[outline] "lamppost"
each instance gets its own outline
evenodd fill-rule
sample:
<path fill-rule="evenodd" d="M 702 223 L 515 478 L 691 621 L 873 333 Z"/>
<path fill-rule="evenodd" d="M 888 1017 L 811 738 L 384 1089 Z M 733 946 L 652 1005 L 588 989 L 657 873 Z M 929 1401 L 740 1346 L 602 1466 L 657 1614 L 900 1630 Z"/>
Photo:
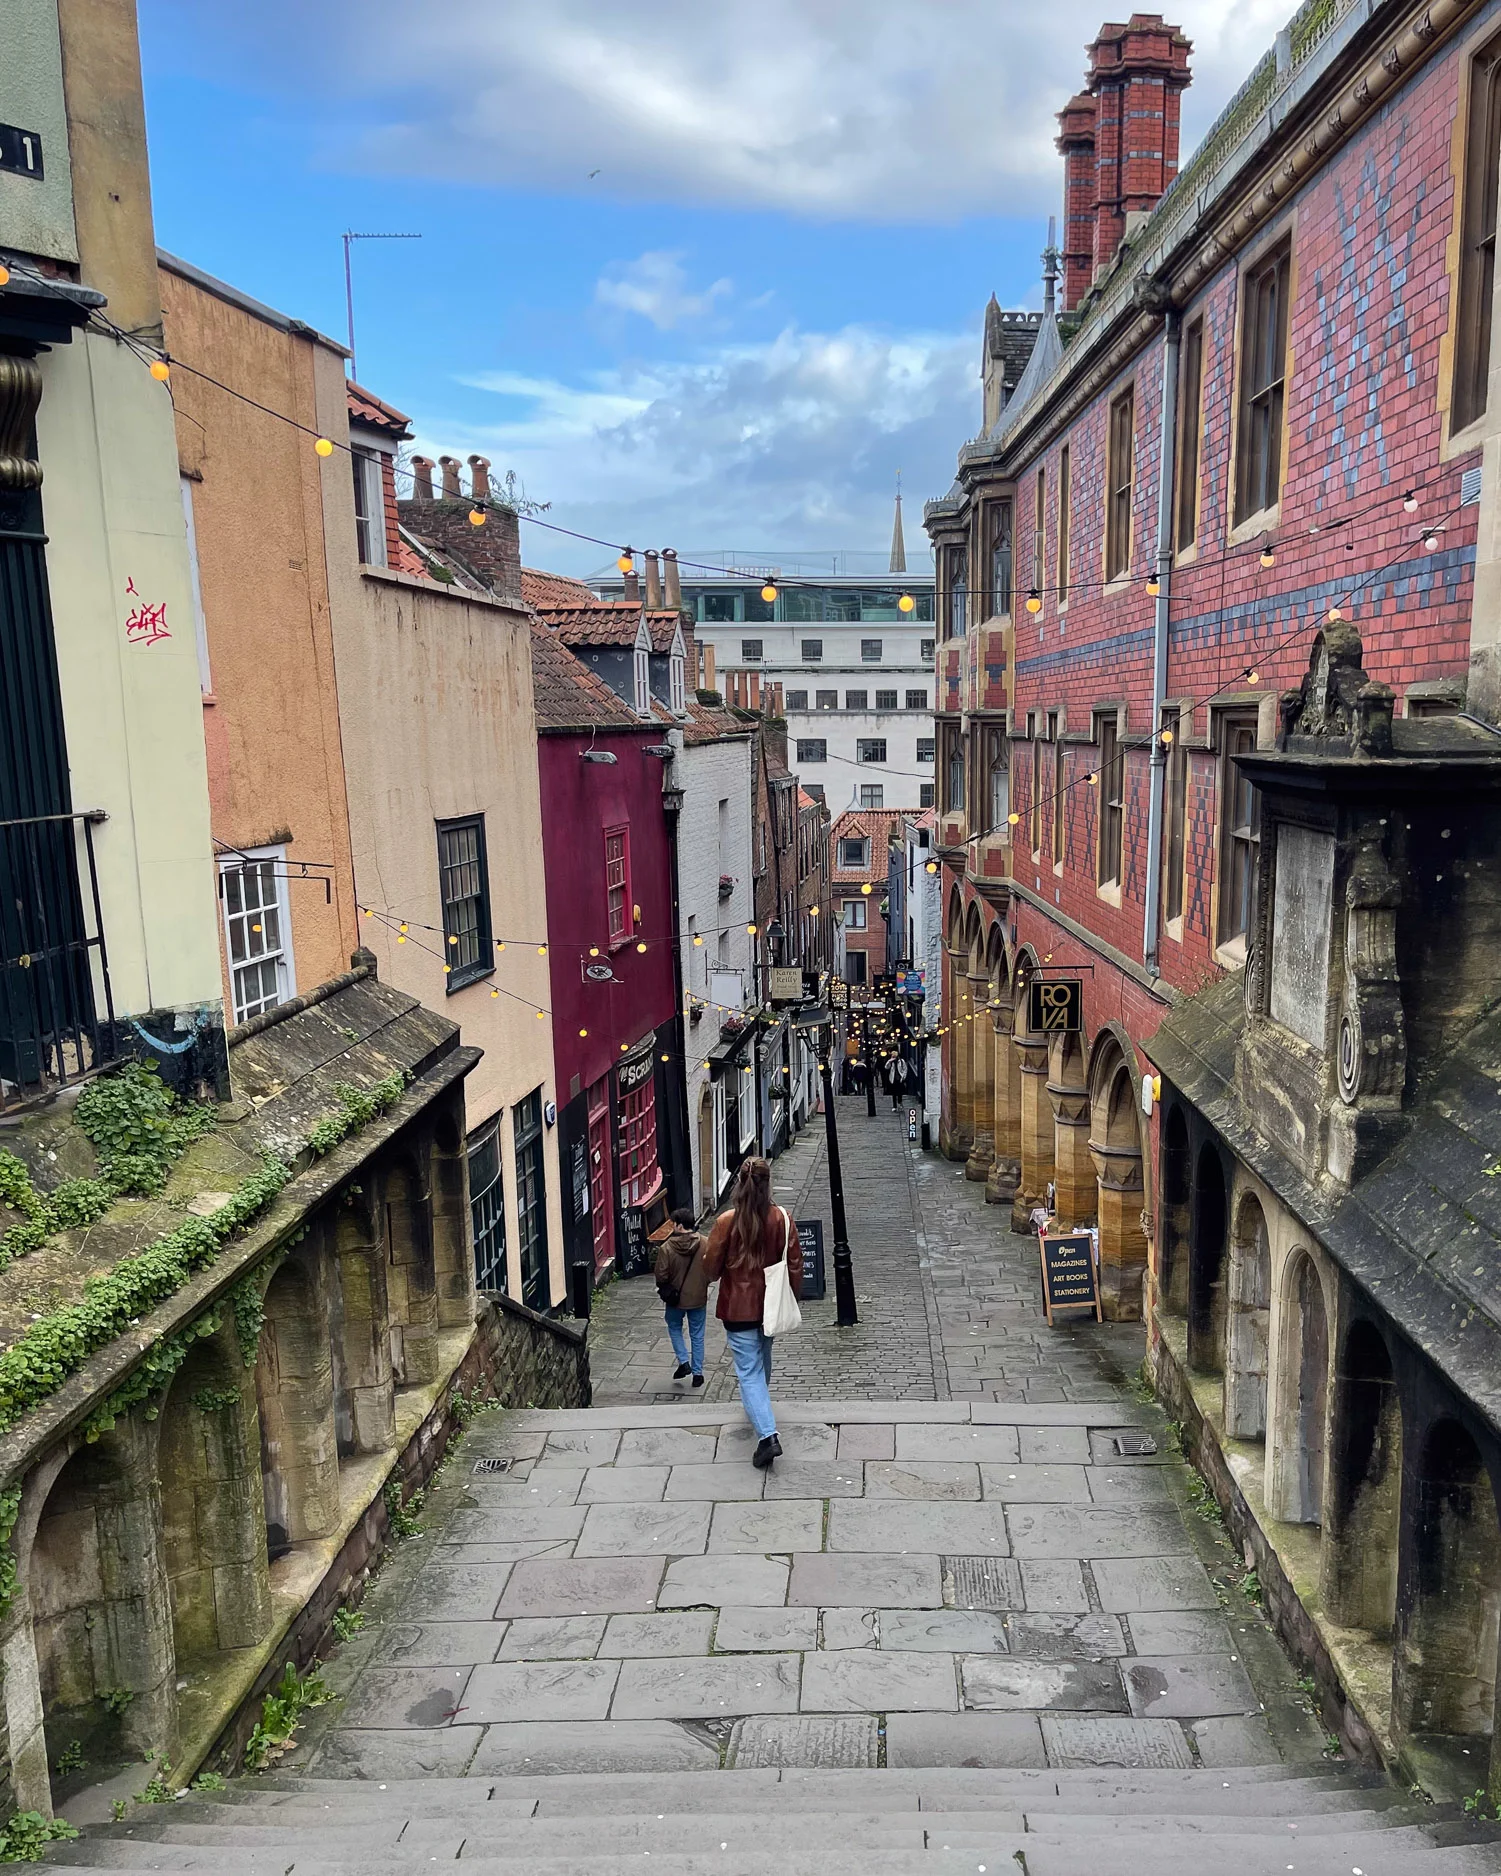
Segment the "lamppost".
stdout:
<path fill-rule="evenodd" d="M 831 1065 L 832 1027 L 830 1023 L 820 1028 L 819 1052 L 826 1124 L 826 1137 L 831 1213 L 834 1235 L 833 1257 L 837 1327 L 857 1326 L 858 1319 L 842 1183 Z"/>

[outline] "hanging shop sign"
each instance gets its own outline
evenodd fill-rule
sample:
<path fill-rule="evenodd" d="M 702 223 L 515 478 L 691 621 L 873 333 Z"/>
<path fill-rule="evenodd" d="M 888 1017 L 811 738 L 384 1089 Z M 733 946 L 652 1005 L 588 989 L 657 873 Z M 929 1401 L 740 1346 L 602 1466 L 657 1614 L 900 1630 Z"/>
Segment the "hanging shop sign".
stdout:
<path fill-rule="evenodd" d="M 800 967 L 773 967 L 769 974 L 770 997 L 773 1005 L 800 1001 L 804 994 L 804 973 Z"/>
<path fill-rule="evenodd" d="M 654 1064 L 652 1052 L 648 1051 L 636 1059 L 623 1062 L 617 1070 L 618 1087 L 621 1094 L 625 1094 L 645 1082 L 653 1072 Z"/>
<path fill-rule="evenodd" d="M 1028 1028 L 1033 1035 L 1048 1035 L 1080 1032 L 1082 1028 L 1082 979 L 1038 979 L 1034 978 L 1028 986 Z"/>
<path fill-rule="evenodd" d="M 1045 1317 L 1050 1327 L 1055 1326 L 1055 1314 L 1083 1312 L 1102 1320 L 1092 1235 L 1088 1231 L 1057 1235 L 1039 1234 L 1043 1304 Z"/>

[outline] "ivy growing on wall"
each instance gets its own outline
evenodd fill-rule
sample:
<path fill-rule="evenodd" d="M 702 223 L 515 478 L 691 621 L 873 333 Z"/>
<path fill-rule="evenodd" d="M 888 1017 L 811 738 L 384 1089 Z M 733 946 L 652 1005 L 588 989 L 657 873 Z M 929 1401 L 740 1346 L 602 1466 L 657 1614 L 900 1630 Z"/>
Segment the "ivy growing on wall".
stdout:
<path fill-rule="evenodd" d="M 308 1137 L 308 1147 L 315 1157 L 323 1157 L 350 1134 L 359 1130 L 392 1105 L 400 1096 L 405 1086 L 405 1076 L 397 1070 L 367 1090 L 360 1090 L 347 1083 L 335 1084 L 334 1093 L 340 1105 L 340 1112 L 315 1124 Z"/>

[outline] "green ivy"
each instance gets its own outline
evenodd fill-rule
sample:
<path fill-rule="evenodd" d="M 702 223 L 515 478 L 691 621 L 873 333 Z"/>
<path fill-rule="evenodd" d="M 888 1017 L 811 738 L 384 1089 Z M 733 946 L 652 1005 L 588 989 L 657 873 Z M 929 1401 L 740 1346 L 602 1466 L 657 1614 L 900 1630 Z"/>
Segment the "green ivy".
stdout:
<path fill-rule="evenodd" d="M 216 1332 L 222 1321 L 217 1310 L 210 1310 L 154 1345 L 118 1389 L 114 1390 L 91 1414 L 82 1428 L 85 1441 L 91 1443 L 110 1430 L 122 1415 L 141 1402 L 148 1402 L 146 1418 L 154 1421 L 170 1383 L 185 1362 L 194 1342 Z"/>
<path fill-rule="evenodd" d="M 192 1142 L 215 1126 L 215 1115 L 209 1107 L 181 1103 L 161 1079 L 153 1065 L 130 1061 L 115 1073 L 92 1082 L 80 1096 L 75 1111 L 77 1124 L 94 1146 L 105 1180 L 117 1194 L 157 1195 L 164 1186 L 170 1166 Z"/>
<path fill-rule="evenodd" d="M 234 1318 L 237 1339 L 244 1367 L 248 1369 L 254 1367 L 258 1354 L 260 1337 L 264 1321 L 264 1287 L 257 1272 L 251 1272 L 228 1293 L 227 1300 Z"/>
<path fill-rule="evenodd" d="M 20 1485 L 15 1485 L 0 1493 L 0 1623 L 8 1615 L 18 1580 L 17 1561 L 10 1548 L 10 1540 L 19 1514 L 22 1492 Z"/>
<path fill-rule="evenodd" d="M 80 1832 L 63 1819 L 47 1819 L 39 1811 L 16 1811 L 0 1827 L 0 1862 L 36 1862 L 40 1860 L 46 1845 L 52 1842 L 76 1839 Z"/>
<path fill-rule="evenodd" d="M 40 1200 L 33 1187 L 26 1166 L 16 1156 L 7 1151 L 0 1151 L 0 1204 L 25 1213 L 30 1217 L 35 1217 L 40 1207 Z"/>
<path fill-rule="evenodd" d="M 206 1388 L 198 1389 L 192 1396 L 192 1406 L 202 1414 L 212 1415 L 235 1407 L 242 1397 L 239 1388 Z"/>
<path fill-rule="evenodd" d="M 323 1157 L 349 1135 L 359 1130 L 388 1109 L 399 1099 L 407 1084 L 404 1072 L 395 1071 L 367 1090 L 361 1090 L 348 1083 L 336 1083 L 334 1093 L 340 1105 L 340 1112 L 315 1124 L 308 1136 L 307 1147 L 315 1157 Z"/>

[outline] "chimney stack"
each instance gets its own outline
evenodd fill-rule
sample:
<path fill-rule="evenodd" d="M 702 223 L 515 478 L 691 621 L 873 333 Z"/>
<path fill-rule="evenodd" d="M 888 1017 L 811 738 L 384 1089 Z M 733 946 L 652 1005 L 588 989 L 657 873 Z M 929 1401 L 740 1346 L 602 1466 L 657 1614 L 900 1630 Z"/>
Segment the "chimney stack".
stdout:
<path fill-rule="evenodd" d="M 459 479 L 460 464 L 457 458 L 445 455 L 438 460 L 442 473 L 442 499 L 460 501 L 462 494 Z"/>
<path fill-rule="evenodd" d="M 1128 217 L 1152 209 L 1178 171 L 1181 94 L 1191 81 L 1187 60 L 1193 46 L 1180 30 L 1156 14 L 1133 14 L 1126 25 L 1106 24 L 1088 50 L 1090 62 L 1087 84 L 1096 106 L 1094 133 L 1096 172 L 1093 265 L 1097 274 L 1110 264 L 1127 230 Z"/>
<path fill-rule="evenodd" d="M 435 465 L 431 459 L 418 455 L 411 458 L 411 467 L 414 487 L 413 500 L 430 504 L 434 500 L 433 483 L 433 470 Z"/>
<path fill-rule="evenodd" d="M 667 548 L 662 551 L 662 560 L 666 607 L 676 611 L 682 611 L 682 598 L 677 555 L 675 549 Z"/>
<path fill-rule="evenodd" d="M 641 599 L 640 579 L 636 569 L 633 555 L 631 569 L 623 575 L 623 596 L 625 600 L 639 603 Z"/>
<path fill-rule="evenodd" d="M 1075 95 L 1058 115 L 1059 133 L 1055 145 L 1065 160 L 1064 233 L 1062 255 L 1064 312 L 1076 310 L 1088 292 L 1093 279 L 1097 185 L 1096 164 L 1096 102 L 1086 93 Z"/>
<path fill-rule="evenodd" d="M 648 550 L 644 553 L 646 606 L 651 610 L 660 610 L 663 605 L 663 594 L 658 555 L 655 550 Z"/>
<path fill-rule="evenodd" d="M 467 460 L 471 470 L 472 486 L 472 499 L 477 504 L 486 503 L 490 498 L 489 470 L 490 460 L 478 455 L 470 455 Z"/>

